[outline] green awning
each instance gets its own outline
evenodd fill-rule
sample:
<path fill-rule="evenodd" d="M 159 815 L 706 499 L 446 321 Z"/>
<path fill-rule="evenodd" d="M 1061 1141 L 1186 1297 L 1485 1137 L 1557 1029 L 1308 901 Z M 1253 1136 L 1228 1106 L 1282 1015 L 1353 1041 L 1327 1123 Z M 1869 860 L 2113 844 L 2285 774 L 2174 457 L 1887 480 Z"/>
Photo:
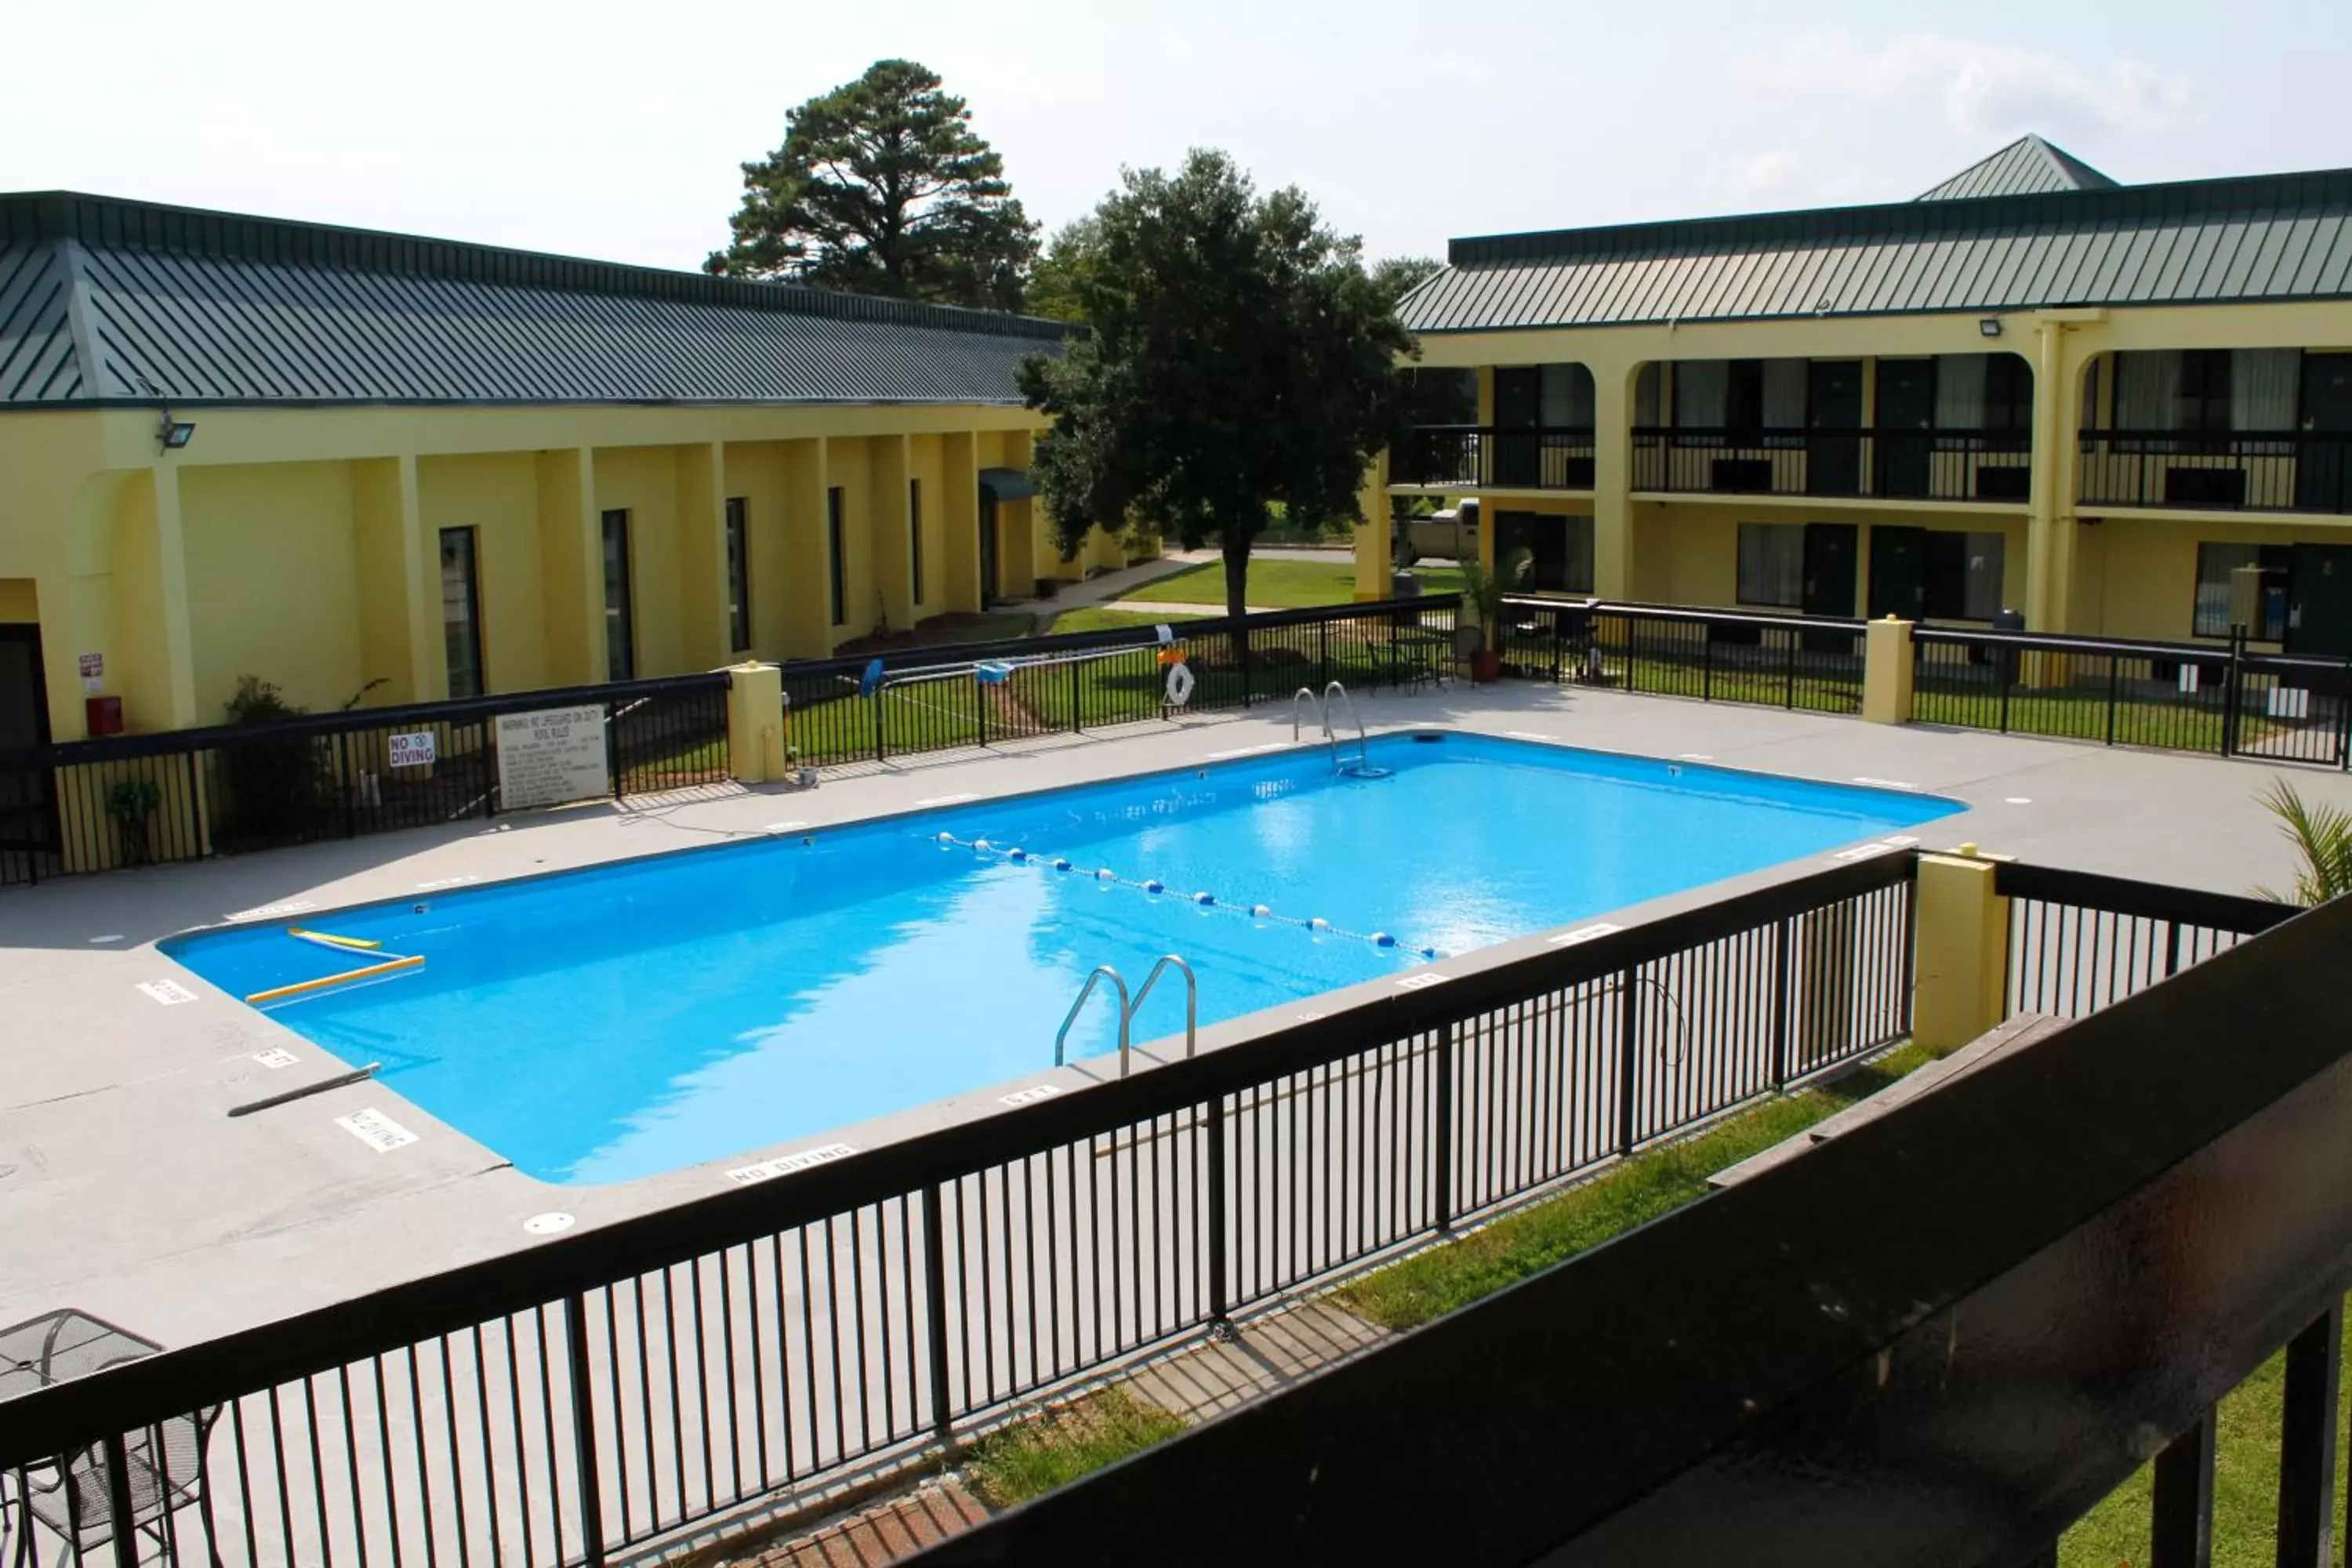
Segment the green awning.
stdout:
<path fill-rule="evenodd" d="M 1027 470 L 1003 468 L 981 468 L 978 476 L 980 488 L 1000 502 L 1029 498 L 1038 494 L 1038 487 Z"/>

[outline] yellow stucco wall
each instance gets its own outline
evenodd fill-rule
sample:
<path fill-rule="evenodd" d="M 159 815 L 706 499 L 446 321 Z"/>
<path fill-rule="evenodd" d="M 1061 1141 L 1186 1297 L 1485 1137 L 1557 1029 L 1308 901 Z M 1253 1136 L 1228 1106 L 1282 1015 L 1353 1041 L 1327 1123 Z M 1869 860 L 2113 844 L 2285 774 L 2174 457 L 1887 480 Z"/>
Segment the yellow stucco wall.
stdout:
<path fill-rule="evenodd" d="M 820 655 L 873 629 L 878 585 L 891 626 L 979 605 L 976 470 L 1026 465 L 1036 416 L 1024 408 L 974 405 L 707 407 L 199 409 L 190 447 L 159 454 L 151 413 L 133 411 L 0 414 L 0 616 L 37 621 L 55 737 L 81 734 L 80 654 L 103 658 L 102 690 L 120 697 L 133 731 L 218 721 L 239 674 L 261 676 L 310 709 L 331 709 L 379 677 L 368 705 L 437 698 L 446 692 L 437 542 L 443 528 L 474 528 L 485 683 L 496 693 L 604 679 L 600 512 L 629 510 L 637 673 L 650 676 L 715 667 L 733 657 L 726 617 L 725 498 L 745 497 L 751 542 L 752 653 L 769 658 Z M 845 603 L 840 626 L 827 616 L 823 490 L 844 488 Z M 923 486 L 924 604 L 913 605 L 905 484 Z M 1000 552 L 1007 586 L 1025 593 L 1031 563 L 1012 546 Z M 1005 508 L 1006 534 L 1026 538 L 1027 508 Z"/>
<path fill-rule="evenodd" d="M 1434 334 L 1421 341 L 1420 364 L 1476 369 L 1482 421 L 1491 420 L 1494 366 L 1580 362 L 1594 374 L 1596 410 L 1595 483 L 1591 491 L 1598 589 L 1608 596 L 1729 605 L 1737 521 L 1848 521 L 1864 524 L 1861 581 L 1867 585 L 1867 532 L 1871 520 L 2004 532 L 2006 601 L 2042 629 L 2180 636 L 2194 585 L 2194 542 L 2144 530 L 2155 525 L 2201 527 L 2200 514 L 2167 508 L 2129 515 L 2131 527 L 2101 537 L 2117 520 L 2077 502 L 2075 430 L 2082 425 L 2085 368 L 2118 350 L 2293 347 L 2326 352 L 2352 344 L 2352 302 L 1988 312 L 2001 327 L 1997 339 L 1981 334 L 1979 313 L 1842 317 Z M 1629 483 L 1633 388 L 1646 363 L 1667 384 L 1678 361 L 1783 357 L 1862 360 L 1865 422 L 1879 358 L 1993 351 L 2018 353 L 2032 367 L 2036 388 L 2032 495 L 2023 506 L 1891 505 L 1864 499 L 1690 497 L 1662 504 L 1638 497 Z M 2214 520 L 2275 542 L 2347 521 L 2248 514 Z M 1387 547 L 1379 529 L 1359 530 L 1359 591 L 1381 578 Z M 1487 507 L 1540 507 L 1531 497 L 1492 495 Z M 2090 578 L 2098 572 L 2122 574 L 2104 586 Z M 2112 376 L 2100 377 L 2100 396 L 2111 395 Z"/>

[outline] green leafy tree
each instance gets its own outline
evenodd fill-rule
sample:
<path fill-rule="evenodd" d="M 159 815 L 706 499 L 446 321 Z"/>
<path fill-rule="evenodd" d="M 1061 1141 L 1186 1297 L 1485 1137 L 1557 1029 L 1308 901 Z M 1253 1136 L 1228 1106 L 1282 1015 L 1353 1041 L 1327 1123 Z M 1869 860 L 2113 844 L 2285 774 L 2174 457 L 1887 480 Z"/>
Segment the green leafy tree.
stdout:
<path fill-rule="evenodd" d="M 1304 194 L 1289 187 L 1263 196 L 1224 153 L 1196 149 L 1175 174 L 1129 171 L 1094 214 L 1074 292 L 1091 331 L 1056 358 L 1033 358 L 1023 368 L 1024 395 L 1053 419 L 1034 464 L 1065 550 L 1075 549 L 1093 521 L 1137 517 L 1195 548 L 1213 540 L 1223 549 L 1228 612 L 1244 613 L 1249 549 L 1276 510 L 1300 529 L 1358 517 L 1357 496 L 1365 465 L 1387 437 L 1398 387 L 1392 363 L 1412 347 L 1391 305 L 1362 267 L 1359 242 L 1332 234 Z"/>
<path fill-rule="evenodd" d="M 1097 229 L 1092 219 L 1081 218 L 1057 231 L 1034 268 L 1024 308 L 1033 314 L 1052 319 L 1076 322 L 1085 321 L 1084 291 L 1090 274 Z"/>
<path fill-rule="evenodd" d="M 877 62 L 859 79 L 811 100 L 788 113 L 785 142 L 767 158 L 743 165 L 745 199 L 732 220 L 733 244 L 707 258 L 707 270 L 899 298 L 980 307 L 1019 310 L 1037 247 L 1036 231 L 1005 182 L 1001 155 L 971 130 L 966 100 L 943 91 L 940 77 L 916 62 L 890 58 Z"/>
<path fill-rule="evenodd" d="M 2321 803 L 2305 801 L 2294 785 L 2283 778 L 2275 778 L 2256 799 L 2278 819 L 2279 829 L 2295 848 L 2297 863 L 2292 893 L 2284 895 L 2267 888 L 2257 888 L 2259 897 L 2315 907 L 2352 891 L 2352 813 Z"/>
<path fill-rule="evenodd" d="M 1384 258 L 1370 268 L 1371 281 L 1393 308 L 1412 289 L 1444 268 L 1445 264 L 1431 257 L 1398 257 Z"/>

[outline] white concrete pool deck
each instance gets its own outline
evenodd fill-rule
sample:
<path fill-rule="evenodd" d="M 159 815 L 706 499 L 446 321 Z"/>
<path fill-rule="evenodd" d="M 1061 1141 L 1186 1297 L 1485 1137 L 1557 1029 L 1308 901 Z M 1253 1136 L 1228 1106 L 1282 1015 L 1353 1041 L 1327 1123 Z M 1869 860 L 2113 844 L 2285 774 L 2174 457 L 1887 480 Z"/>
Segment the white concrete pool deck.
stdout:
<path fill-rule="evenodd" d="M 784 831 L 803 832 L 867 816 L 1193 764 L 1290 742 L 1287 709 L 1206 717 L 1076 742 L 1068 739 L 836 772 L 814 791 L 729 789 L 405 833 L 221 861 L 66 880 L 0 894 L 0 1324 L 70 1305 L 177 1346 L 530 1244 L 523 1221 L 559 1209 L 589 1226 L 682 1202 L 728 1184 L 727 1169 L 792 1151 L 782 1146 L 614 1187 L 555 1187 L 530 1178 L 379 1084 L 357 1083 L 240 1118 L 230 1109 L 344 1070 L 327 1052 L 196 978 L 155 950 L 160 938 L 235 917 L 276 918 Z M 2231 892 L 2289 879 L 2293 858 L 2252 795 L 2274 773 L 2292 777 L 2308 796 L 2352 806 L 2352 780 L 2335 773 L 1913 727 L 1895 730 L 1829 716 L 1516 684 L 1365 699 L 1363 716 L 1375 729 L 1435 724 L 1842 783 L 1887 783 L 1958 797 L 1970 809 L 1919 830 L 1929 848 L 1968 842 L 2032 861 Z M 1053 1070 L 843 1131 L 858 1147 L 995 1110 L 1001 1093 L 1058 1076 Z M 1828 864 L 1825 855 L 1656 901 L 1611 917 L 1625 924 Z M 336 1120 L 373 1109 L 417 1136 L 383 1153 Z M 1535 944 L 1532 940 L 1441 964 L 1478 967 Z M 1204 1030 L 1204 1048 L 1265 1025 Z M 1057 1070 L 1071 1088 L 1100 1070 L 1098 1063 Z M 275 1050 L 294 1059 L 274 1068 L 256 1058 Z"/>

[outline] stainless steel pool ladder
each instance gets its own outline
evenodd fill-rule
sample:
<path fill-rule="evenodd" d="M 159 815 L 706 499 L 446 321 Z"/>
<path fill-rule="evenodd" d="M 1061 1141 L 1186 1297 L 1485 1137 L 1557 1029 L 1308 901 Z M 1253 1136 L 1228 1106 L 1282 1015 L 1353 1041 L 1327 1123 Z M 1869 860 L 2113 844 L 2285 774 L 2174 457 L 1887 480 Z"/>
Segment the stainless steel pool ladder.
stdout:
<path fill-rule="evenodd" d="M 1365 728 L 1349 693 L 1342 683 L 1335 678 L 1326 687 L 1321 702 L 1325 721 L 1325 734 L 1329 745 L 1335 772 L 1339 770 L 1338 750 L 1339 737 L 1333 700 L 1335 696 L 1345 708 L 1349 718 L 1354 721 L 1359 736 L 1359 768 L 1368 768 L 1368 742 Z"/>
<path fill-rule="evenodd" d="M 1197 982 L 1193 972 L 1181 956 L 1171 953 L 1162 954 L 1134 996 L 1122 1025 L 1122 1037 L 1129 1032 L 1128 1025 L 1140 1009 L 1159 978 L 1171 965 L 1182 973 L 1186 991 L 1185 1058 L 1190 1058 L 1194 1055 L 1197 1031 Z M 1125 1062 L 1123 1058 L 1121 1074 L 1125 1077 Z"/>
<path fill-rule="evenodd" d="M 1129 1023 L 1131 1012 L 1128 987 L 1117 970 L 1108 964 L 1100 964 L 1092 971 L 1063 1021 L 1055 1038 L 1055 1063 L 1057 1068 L 1064 1065 L 1066 1037 L 1101 980 L 1108 977 L 1118 992 L 1118 1047 L 1121 1079 L 1128 1075 L 1129 1065 Z"/>
<path fill-rule="evenodd" d="M 1294 695 L 1293 717 L 1294 722 L 1293 740 L 1295 744 L 1300 738 L 1302 731 L 1299 706 L 1302 701 L 1313 705 L 1318 722 L 1327 740 L 1330 733 L 1329 722 L 1321 700 L 1309 687 L 1302 686 Z"/>

